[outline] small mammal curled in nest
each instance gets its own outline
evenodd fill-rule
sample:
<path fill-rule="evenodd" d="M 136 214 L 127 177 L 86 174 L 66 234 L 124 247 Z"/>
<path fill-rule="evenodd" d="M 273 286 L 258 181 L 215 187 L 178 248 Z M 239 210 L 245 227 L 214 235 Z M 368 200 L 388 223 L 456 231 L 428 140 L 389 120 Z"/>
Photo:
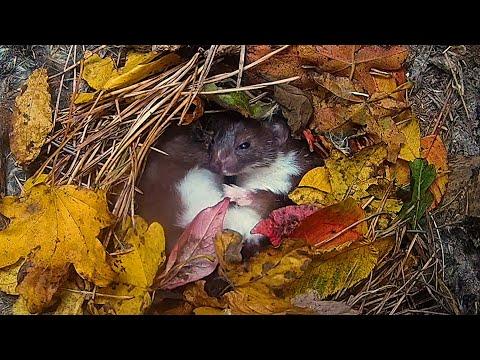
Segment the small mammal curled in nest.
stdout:
<path fill-rule="evenodd" d="M 290 203 L 287 195 L 298 183 L 305 172 L 324 163 L 316 154 L 311 154 L 303 143 L 292 138 L 287 124 L 282 118 L 260 121 L 245 118 L 236 112 L 225 112 L 205 116 L 193 125 L 183 127 L 171 126 L 154 146 L 169 155 L 151 152 L 138 186 L 143 194 L 137 196 L 137 213 L 148 221 L 159 221 L 164 227 L 167 240 L 167 253 L 170 252 L 182 231 L 200 211 L 216 204 L 227 196 L 232 202 L 224 221 L 224 228 L 239 232 L 243 236 L 246 253 L 253 253 L 258 250 L 263 238 L 250 233 L 253 227 L 273 210 Z"/>

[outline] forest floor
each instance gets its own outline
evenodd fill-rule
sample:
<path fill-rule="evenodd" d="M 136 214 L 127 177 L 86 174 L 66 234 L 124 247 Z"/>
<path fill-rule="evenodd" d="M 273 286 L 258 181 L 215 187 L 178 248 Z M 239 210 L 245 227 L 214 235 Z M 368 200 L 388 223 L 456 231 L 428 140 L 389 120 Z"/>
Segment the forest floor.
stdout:
<path fill-rule="evenodd" d="M 476 314 L 480 313 L 480 163 L 480 45 L 458 46 L 410 45 L 411 53 L 407 65 L 408 78 L 415 84 L 408 95 L 414 111 L 420 120 L 422 135 L 430 134 L 434 129 L 438 128 L 448 151 L 450 170 L 447 192 L 442 205 L 431 214 L 437 236 L 441 242 L 445 281 L 457 299 L 461 313 Z M 4 107 L 10 107 L 23 82 L 33 70 L 41 66 L 46 66 L 50 75 L 62 72 L 70 46 L 0 46 L 0 103 Z M 7 164 L 0 164 L 0 190 L 9 195 L 18 193 L 20 189 L 18 182 L 23 180 L 27 176 L 22 169 L 16 168 L 11 158 L 7 156 L 4 160 Z M 68 101 L 69 88 L 73 82 L 62 82 L 60 76 L 50 83 L 56 94 L 61 82 L 64 88 L 59 103 Z M 124 46 L 108 46 L 101 52 L 110 54 L 125 50 Z M 0 295 L 0 313 L 8 312 L 8 306 L 12 301 L 3 300 Z M 79 46 L 75 55 L 78 60 L 85 49 Z M 6 131 L 5 124 L 1 123 L 0 133 Z M 86 49 L 93 49 L 98 46 L 87 46 Z"/>

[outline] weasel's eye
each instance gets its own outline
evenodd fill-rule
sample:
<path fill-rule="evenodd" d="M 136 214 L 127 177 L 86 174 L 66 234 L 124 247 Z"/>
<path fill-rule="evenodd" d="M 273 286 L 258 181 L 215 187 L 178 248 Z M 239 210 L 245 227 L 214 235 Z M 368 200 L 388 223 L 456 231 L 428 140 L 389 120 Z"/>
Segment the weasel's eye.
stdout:
<path fill-rule="evenodd" d="M 250 143 L 249 142 L 245 142 L 241 144 L 238 147 L 238 149 L 248 149 L 250 147 Z"/>

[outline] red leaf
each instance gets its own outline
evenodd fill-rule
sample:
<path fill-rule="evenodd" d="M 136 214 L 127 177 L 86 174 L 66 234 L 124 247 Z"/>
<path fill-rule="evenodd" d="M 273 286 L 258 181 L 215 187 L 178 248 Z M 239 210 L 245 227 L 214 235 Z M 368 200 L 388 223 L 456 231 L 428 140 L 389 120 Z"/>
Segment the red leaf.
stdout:
<path fill-rule="evenodd" d="M 165 270 L 159 277 L 160 281 L 159 288 L 169 290 L 200 279 L 212 273 L 216 267 L 218 263 L 216 256 L 214 242 L 217 233 L 223 229 L 223 223 L 226 212 L 229 206 L 230 200 L 226 198 L 214 206 L 203 210 L 195 217 L 182 234 L 169 256 Z"/>
<path fill-rule="evenodd" d="M 318 207 L 311 205 L 293 205 L 280 208 L 275 210 L 270 213 L 269 218 L 263 220 L 256 225 L 251 232 L 253 234 L 261 234 L 268 237 L 271 243 L 275 247 L 280 246 L 283 237 L 290 235 L 300 223 L 303 220 L 318 210 Z"/>
<path fill-rule="evenodd" d="M 339 236 L 332 239 L 335 235 L 357 221 L 365 217 L 365 212 L 352 198 L 349 198 L 339 203 L 322 208 L 306 218 L 301 223 L 291 234 L 292 237 L 305 239 L 310 245 L 316 245 L 317 249 L 321 249 L 327 251 L 337 248 L 342 245 L 346 245 L 362 238 L 367 231 L 367 227 L 366 222 L 362 222 L 356 226 Z"/>

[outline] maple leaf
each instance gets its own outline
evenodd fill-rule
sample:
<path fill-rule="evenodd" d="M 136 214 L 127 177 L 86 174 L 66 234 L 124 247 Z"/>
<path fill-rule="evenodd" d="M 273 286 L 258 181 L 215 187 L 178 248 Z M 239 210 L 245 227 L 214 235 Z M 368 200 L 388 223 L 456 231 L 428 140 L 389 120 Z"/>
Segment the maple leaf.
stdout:
<path fill-rule="evenodd" d="M 7 228 L 0 232 L 0 268 L 14 264 L 21 258 L 28 257 L 32 267 L 27 278 L 32 286 L 36 283 L 34 274 L 43 275 L 38 269 L 63 269 L 69 264 L 73 264 L 77 273 L 99 286 L 107 286 L 112 279 L 114 274 L 107 262 L 105 250 L 97 238 L 99 231 L 113 222 L 114 217 L 108 210 L 105 191 L 95 191 L 71 185 L 57 186 L 50 186 L 45 184 L 45 176 L 34 179 L 30 179 L 25 183 L 23 195 L 16 197 L 11 196 L 3 198 L 0 202 L 0 212 L 11 220 Z M 46 306 L 49 302 L 48 298 L 38 298 L 41 294 L 25 289 L 23 291 L 32 295 L 26 300 L 32 310 L 37 310 L 40 303 Z"/>
<path fill-rule="evenodd" d="M 47 70 L 42 68 L 33 71 L 26 82 L 27 86 L 25 91 L 16 97 L 14 112 L 12 120 L 12 130 L 10 134 L 10 147 L 12 152 L 15 156 L 16 161 L 21 164 L 28 164 L 38 156 L 47 136 L 53 128 L 51 103 L 51 96 L 49 92 Z"/>
<path fill-rule="evenodd" d="M 229 199 L 226 198 L 214 206 L 203 210 L 195 217 L 182 234 L 169 256 L 164 272 L 159 276 L 157 287 L 164 289 L 172 289 L 185 284 L 202 278 L 213 272 L 218 263 L 215 253 L 214 239 L 223 227 L 223 221 L 229 205 Z"/>
<path fill-rule="evenodd" d="M 422 157 L 426 159 L 429 164 L 433 164 L 435 166 L 437 173 L 437 177 L 431 185 L 429 189 L 433 195 L 433 202 L 430 209 L 432 209 L 439 205 L 446 192 L 446 188 L 448 181 L 448 168 L 447 151 L 439 135 L 430 135 L 421 139 Z"/>
<path fill-rule="evenodd" d="M 366 222 L 362 222 L 341 235 L 337 237 L 337 233 L 341 232 L 359 220 L 365 218 L 365 211 L 352 198 L 349 198 L 339 203 L 322 208 L 312 214 L 300 222 L 299 226 L 291 233 L 290 237 L 305 239 L 308 244 L 315 245 L 318 251 L 330 251 L 334 249 L 340 249 L 351 244 L 353 242 L 362 239 L 367 231 L 367 227 Z"/>
<path fill-rule="evenodd" d="M 133 221 L 127 217 L 118 233 L 119 238 L 124 238 L 124 244 L 130 247 L 126 252 L 116 255 L 112 253 L 112 267 L 117 275 L 109 287 L 102 289 L 102 294 L 113 295 L 112 297 L 95 296 L 94 302 L 97 313 L 130 314 L 141 314 L 151 305 L 151 299 L 149 291 L 158 270 L 165 260 L 165 238 L 162 226 L 155 222 L 149 225 L 141 216 L 134 216 Z"/>

